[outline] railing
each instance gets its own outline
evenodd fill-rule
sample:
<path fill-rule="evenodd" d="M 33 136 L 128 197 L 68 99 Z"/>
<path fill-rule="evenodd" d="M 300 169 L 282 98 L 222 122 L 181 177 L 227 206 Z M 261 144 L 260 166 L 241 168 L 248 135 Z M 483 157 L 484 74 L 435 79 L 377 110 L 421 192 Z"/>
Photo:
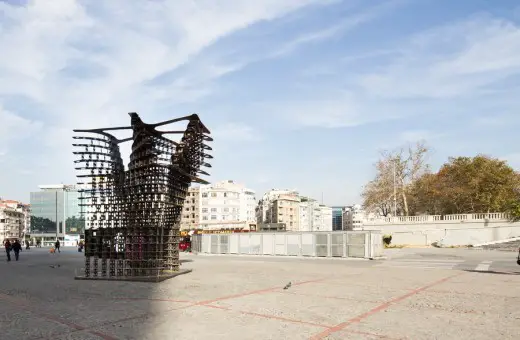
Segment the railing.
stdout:
<path fill-rule="evenodd" d="M 446 221 L 508 221 L 510 216 L 506 213 L 477 213 L 473 214 L 463 214 L 441 215 L 406 216 L 389 217 L 372 219 L 363 221 L 363 224 L 368 225 L 380 224 L 405 223 L 426 223 Z"/>

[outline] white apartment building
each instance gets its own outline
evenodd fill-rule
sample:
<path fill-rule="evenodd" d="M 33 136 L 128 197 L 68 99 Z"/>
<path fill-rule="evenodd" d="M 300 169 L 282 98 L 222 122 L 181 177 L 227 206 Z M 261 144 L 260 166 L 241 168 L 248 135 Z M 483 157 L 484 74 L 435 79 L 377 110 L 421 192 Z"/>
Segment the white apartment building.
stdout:
<path fill-rule="evenodd" d="M 23 237 L 26 220 L 26 215 L 22 208 L 18 206 L 18 201 L 14 207 L 8 202 L 4 203 L 5 201 L 0 204 L 0 237 L 2 237 L 2 242 L 7 239 L 20 239 Z"/>
<path fill-rule="evenodd" d="M 332 207 L 328 207 L 323 205 L 320 205 L 320 218 L 319 231 L 333 231 L 333 211 Z"/>
<path fill-rule="evenodd" d="M 204 230 L 238 229 L 245 230 L 255 230 L 256 226 L 255 213 L 256 203 L 255 192 L 231 180 L 217 182 L 213 184 L 200 186 L 200 214 L 200 228 Z"/>
<path fill-rule="evenodd" d="M 362 230 L 364 223 L 367 218 L 366 212 L 362 209 L 360 205 L 354 205 L 350 207 L 346 207 L 343 213 L 344 230 Z"/>
<path fill-rule="evenodd" d="M 301 197 L 300 210 L 300 231 L 332 231 L 332 208 L 319 204 L 316 200 L 306 197 Z"/>

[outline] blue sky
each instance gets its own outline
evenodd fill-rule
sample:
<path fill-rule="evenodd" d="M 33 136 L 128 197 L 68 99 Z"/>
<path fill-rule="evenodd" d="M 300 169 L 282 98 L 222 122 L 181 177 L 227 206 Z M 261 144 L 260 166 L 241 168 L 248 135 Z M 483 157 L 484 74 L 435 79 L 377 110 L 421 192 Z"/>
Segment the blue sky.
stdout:
<path fill-rule="evenodd" d="M 197 112 L 215 136 L 211 182 L 231 178 L 257 191 L 257 197 L 270 188 L 290 188 L 320 199 L 322 194 L 327 205 L 358 204 L 361 188 L 373 175 L 373 164 L 380 151 L 424 139 L 433 150 L 429 159 L 435 170 L 451 156 L 487 154 L 507 160 L 520 170 L 520 151 L 518 133 L 520 125 L 520 5 L 515 0 L 398 0 L 376 1 L 348 0 L 257 0 L 144 1 L 130 0 L 98 1 L 52 0 L 42 1 L 0 0 L 0 197 L 27 200 L 38 184 L 75 183 L 71 142 L 72 129 L 129 124 L 127 112 L 138 111 L 144 120 L 152 122 Z"/>

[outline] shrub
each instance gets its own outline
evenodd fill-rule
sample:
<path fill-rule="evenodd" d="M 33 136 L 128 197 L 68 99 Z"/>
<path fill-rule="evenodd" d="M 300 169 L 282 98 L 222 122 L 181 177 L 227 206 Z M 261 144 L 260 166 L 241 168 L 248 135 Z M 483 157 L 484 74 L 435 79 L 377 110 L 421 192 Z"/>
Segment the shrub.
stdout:
<path fill-rule="evenodd" d="M 391 243 L 392 239 L 392 235 L 383 235 L 383 242 L 385 246 L 389 246 Z"/>

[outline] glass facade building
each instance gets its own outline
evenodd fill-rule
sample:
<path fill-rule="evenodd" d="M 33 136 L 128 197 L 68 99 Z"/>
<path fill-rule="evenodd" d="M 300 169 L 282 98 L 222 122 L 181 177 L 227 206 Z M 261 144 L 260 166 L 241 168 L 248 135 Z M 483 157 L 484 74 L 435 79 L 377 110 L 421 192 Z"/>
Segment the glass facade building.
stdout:
<path fill-rule="evenodd" d="M 332 230 L 335 231 L 339 231 L 343 230 L 343 211 L 345 207 L 341 206 L 342 207 L 332 207 Z"/>
<path fill-rule="evenodd" d="M 53 241 L 57 238 L 62 240 L 71 235 L 79 237 L 84 234 L 85 225 L 85 221 L 80 204 L 80 198 L 81 194 L 74 186 L 58 185 L 53 186 L 40 186 L 42 191 L 30 193 L 31 210 L 30 237 L 34 239 L 39 239 L 45 243 Z"/>

